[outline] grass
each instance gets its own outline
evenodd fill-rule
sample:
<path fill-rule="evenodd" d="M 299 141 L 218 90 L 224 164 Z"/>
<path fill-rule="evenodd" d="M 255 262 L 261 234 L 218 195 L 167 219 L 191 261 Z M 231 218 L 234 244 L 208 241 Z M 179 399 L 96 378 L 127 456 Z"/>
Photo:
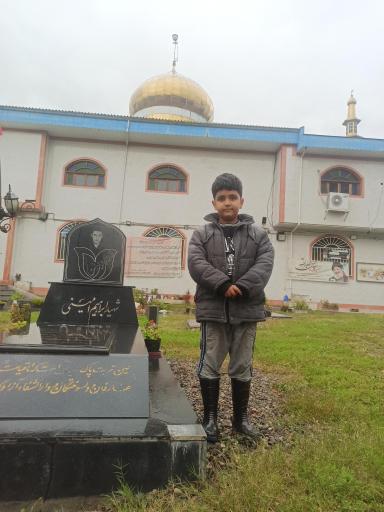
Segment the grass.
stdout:
<path fill-rule="evenodd" d="M 224 510 L 234 512 L 384 512 L 384 316 L 319 312 L 296 315 L 290 320 L 271 320 L 259 325 L 254 360 L 254 364 L 264 372 L 275 374 L 278 380 L 277 389 L 283 397 L 283 414 L 281 420 L 292 432 L 290 443 L 276 445 L 270 448 L 262 444 L 256 449 L 248 450 L 234 441 L 229 461 L 211 480 L 192 484 L 170 483 L 167 489 L 145 494 L 136 494 L 122 481 L 118 491 L 109 497 L 109 509 L 115 512 L 136 511 L 214 512 Z M 199 354 L 199 332 L 186 329 L 186 319 L 191 317 L 179 312 L 160 318 L 162 346 L 168 358 L 197 359 Z M 0 316 L 0 325 L 6 325 L 3 312 Z"/>
<path fill-rule="evenodd" d="M 321 512 L 384 512 L 384 316 L 319 312 L 296 315 L 292 320 L 271 320 L 259 326 L 254 361 L 261 370 L 278 376 L 278 388 L 284 399 L 284 413 L 281 420 L 293 431 L 292 442 L 268 448 L 263 445 L 249 452 L 235 443 L 227 467 L 219 472 L 212 481 L 177 486 L 178 493 L 172 492 L 174 484 L 164 491 L 157 491 L 146 496 L 129 494 L 129 508 L 123 508 L 125 492 L 112 506 L 112 510 L 200 511 Z M 199 332 L 186 330 L 186 315 L 176 314 L 160 319 L 163 347 L 168 358 L 197 359 L 199 351 Z"/>

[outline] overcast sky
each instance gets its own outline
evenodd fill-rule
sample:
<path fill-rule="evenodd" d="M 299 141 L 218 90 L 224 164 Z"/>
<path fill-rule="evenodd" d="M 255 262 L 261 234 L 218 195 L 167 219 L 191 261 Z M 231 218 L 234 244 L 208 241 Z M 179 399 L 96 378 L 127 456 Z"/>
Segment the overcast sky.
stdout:
<path fill-rule="evenodd" d="M 384 2 L 380 0 L 305 0 L 177 0 L 0 0 L 0 104 L 105 113 L 127 114 L 130 95 L 147 78 L 170 70 L 172 61 L 171 33 L 179 33 L 179 56 L 178 71 L 200 83 L 212 98 L 215 109 L 215 121 L 270 126 L 305 127 L 306 133 L 342 135 L 346 132 L 342 124 L 346 116 L 346 103 L 353 88 L 357 103 L 357 114 L 362 120 L 358 134 L 367 137 L 384 138 L 384 113 L 383 100 L 384 78 Z"/>

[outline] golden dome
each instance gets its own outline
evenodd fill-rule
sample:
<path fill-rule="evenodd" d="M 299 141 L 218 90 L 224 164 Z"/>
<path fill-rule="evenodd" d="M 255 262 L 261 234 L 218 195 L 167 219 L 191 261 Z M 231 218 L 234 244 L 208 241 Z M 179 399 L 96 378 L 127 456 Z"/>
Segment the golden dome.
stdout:
<path fill-rule="evenodd" d="M 208 122 L 213 119 L 213 103 L 208 95 L 201 86 L 192 80 L 174 72 L 153 77 L 144 82 L 133 94 L 130 101 L 130 115 L 134 116 L 167 120 Z"/>

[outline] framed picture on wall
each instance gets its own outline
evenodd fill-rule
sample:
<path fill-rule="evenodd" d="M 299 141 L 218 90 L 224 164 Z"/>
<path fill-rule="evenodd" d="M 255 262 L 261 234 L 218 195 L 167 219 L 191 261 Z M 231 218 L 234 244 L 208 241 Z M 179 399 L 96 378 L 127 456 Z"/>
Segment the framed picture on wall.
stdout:
<path fill-rule="evenodd" d="M 357 281 L 371 282 L 380 283 L 384 283 L 384 263 L 370 263 L 356 262 L 356 277 Z"/>

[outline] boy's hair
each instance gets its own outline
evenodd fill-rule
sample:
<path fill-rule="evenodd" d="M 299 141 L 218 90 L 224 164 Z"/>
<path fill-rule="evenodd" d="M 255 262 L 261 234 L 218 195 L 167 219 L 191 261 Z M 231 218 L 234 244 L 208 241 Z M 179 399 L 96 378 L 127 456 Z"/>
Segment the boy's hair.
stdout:
<path fill-rule="evenodd" d="M 218 191 L 223 190 L 234 190 L 238 192 L 241 198 L 242 196 L 242 183 L 239 178 L 232 174 L 228 173 L 224 173 L 216 177 L 212 185 L 212 194 L 214 199 Z"/>

